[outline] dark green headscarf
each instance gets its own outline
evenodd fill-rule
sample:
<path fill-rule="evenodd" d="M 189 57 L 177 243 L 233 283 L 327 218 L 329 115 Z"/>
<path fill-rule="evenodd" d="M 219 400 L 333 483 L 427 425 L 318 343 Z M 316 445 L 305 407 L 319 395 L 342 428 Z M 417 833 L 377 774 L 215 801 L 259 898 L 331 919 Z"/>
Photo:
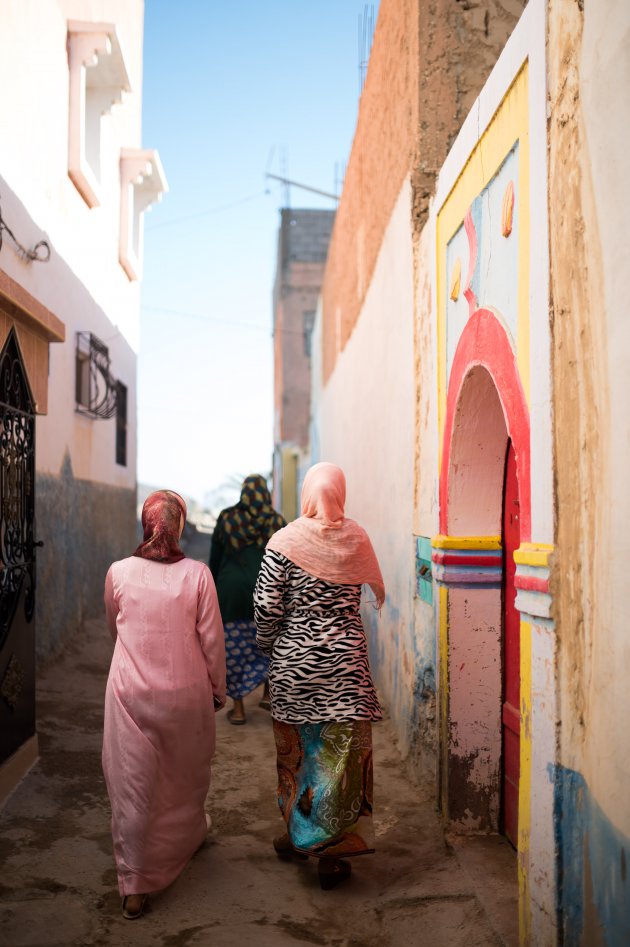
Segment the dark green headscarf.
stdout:
<path fill-rule="evenodd" d="M 222 511 L 215 527 L 216 538 L 222 540 L 233 549 L 238 551 L 245 546 L 255 545 L 263 549 L 271 537 L 275 532 L 286 525 L 284 518 L 274 510 L 265 478 L 260 475 L 249 475 L 243 482 L 240 499 L 237 504 Z"/>

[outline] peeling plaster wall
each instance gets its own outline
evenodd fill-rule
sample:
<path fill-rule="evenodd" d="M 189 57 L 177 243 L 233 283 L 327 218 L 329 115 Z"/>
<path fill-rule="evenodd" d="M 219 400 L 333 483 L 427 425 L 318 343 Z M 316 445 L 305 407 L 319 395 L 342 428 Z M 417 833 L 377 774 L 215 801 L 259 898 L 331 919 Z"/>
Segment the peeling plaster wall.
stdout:
<path fill-rule="evenodd" d="M 434 395 L 437 385 L 436 370 L 437 343 L 433 297 L 434 247 L 434 230 L 428 222 L 418 236 L 414 233 L 413 248 L 415 300 L 414 343 L 415 406 L 413 532 L 415 536 L 430 538 L 438 533 L 438 433 L 437 404 Z M 437 677 L 436 626 L 437 587 L 433 586 L 433 604 L 426 603 L 416 594 L 413 601 L 414 619 L 414 637 L 416 652 L 416 685 L 410 731 L 411 751 L 419 770 L 425 772 L 435 767 L 437 748 L 436 716 L 437 712 L 436 681 Z"/>
<path fill-rule="evenodd" d="M 565 943 L 621 944 L 630 941 L 630 882 L 627 865 L 630 848 L 630 739 L 626 725 L 630 712 L 627 670 L 630 665 L 630 638 L 627 632 L 627 564 L 630 551 L 630 498 L 627 487 L 630 452 L 628 428 L 630 333 L 625 304 L 629 251 L 627 214 L 630 198 L 627 159 L 630 148 L 630 114 L 627 91 L 630 86 L 630 7 L 622 0 L 583 4 L 554 0 L 549 4 L 550 170 L 551 291 L 553 300 L 555 437 L 557 509 L 557 566 L 552 576 L 558 634 L 561 714 L 560 766 L 556 772 L 557 839 L 560 861 L 560 921 Z"/>

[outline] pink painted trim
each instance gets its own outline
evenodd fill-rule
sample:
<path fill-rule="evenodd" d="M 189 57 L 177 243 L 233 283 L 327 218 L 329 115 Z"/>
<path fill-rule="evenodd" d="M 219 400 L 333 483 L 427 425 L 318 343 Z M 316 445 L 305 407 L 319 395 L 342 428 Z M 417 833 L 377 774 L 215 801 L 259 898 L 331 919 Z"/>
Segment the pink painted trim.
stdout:
<path fill-rule="evenodd" d="M 471 208 L 469 208 L 464 219 L 464 226 L 469 244 L 469 267 L 465 286 L 463 293 L 468 302 L 469 308 L 469 316 L 471 316 L 477 308 L 478 304 L 475 294 L 470 288 L 473 277 L 476 264 L 478 249 L 477 235 L 472 216 Z"/>
<path fill-rule="evenodd" d="M 545 593 L 549 593 L 549 582 L 548 578 L 539 577 L 524 575 L 520 575 L 517 573 L 514 580 L 515 587 L 524 591 L 540 592 Z"/>
<path fill-rule="evenodd" d="M 496 566 L 501 567 L 503 561 L 500 553 L 496 556 L 481 556 L 473 554 L 469 555 L 462 553 L 458 555 L 451 553 L 446 553 L 439 551 L 435 551 L 432 555 L 432 561 L 446 565 L 479 566 L 495 567 Z"/>
<path fill-rule="evenodd" d="M 530 424 L 529 413 L 517 366 L 516 357 L 504 328 L 493 313 L 486 309 L 478 309 L 470 318 L 463 331 L 456 350 L 451 370 L 448 388 L 445 424 L 443 439 L 443 454 L 439 488 L 440 512 L 440 534 L 448 535 L 448 507 L 451 445 L 457 406 L 466 377 L 473 367 L 481 365 L 489 372 L 496 386 L 502 406 L 508 431 L 515 449 L 521 508 L 521 542 L 531 542 Z"/>

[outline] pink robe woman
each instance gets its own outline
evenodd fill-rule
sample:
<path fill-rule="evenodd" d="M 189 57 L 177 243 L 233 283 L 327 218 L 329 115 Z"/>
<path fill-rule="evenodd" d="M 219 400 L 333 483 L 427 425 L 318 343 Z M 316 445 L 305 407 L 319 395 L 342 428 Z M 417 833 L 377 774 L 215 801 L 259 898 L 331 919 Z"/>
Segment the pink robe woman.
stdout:
<path fill-rule="evenodd" d="M 207 565 L 184 557 L 174 540 L 177 556 L 159 561 L 147 555 L 142 545 L 133 556 L 113 564 L 107 574 L 105 592 L 106 616 L 115 645 L 106 691 L 103 754 L 103 769 L 111 804 L 113 844 L 121 896 L 165 889 L 182 871 L 207 834 L 204 804 L 211 778 L 211 762 L 215 747 L 215 708 L 225 703 L 225 655 L 223 629 L 213 580 Z"/>

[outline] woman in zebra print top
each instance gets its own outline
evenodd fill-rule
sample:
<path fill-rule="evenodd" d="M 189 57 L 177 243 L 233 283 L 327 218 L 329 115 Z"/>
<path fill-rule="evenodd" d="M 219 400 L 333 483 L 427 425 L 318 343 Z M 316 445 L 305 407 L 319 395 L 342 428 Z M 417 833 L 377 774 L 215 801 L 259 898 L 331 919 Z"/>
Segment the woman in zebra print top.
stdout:
<path fill-rule="evenodd" d="M 380 569 L 367 534 L 359 525 L 344 516 L 345 480 L 342 470 L 331 464 L 318 464 L 307 473 L 302 493 L 302 517 L 274 535 L 266 548 L 254 595 L 258 647 L 270 658 L 269 674 L 271 707 L 277 751 L 279 803 L 288 832 L 273 842 L 280 857 L 318 856 L 321 887 L 330 889 L 350 874 L 350 865 L 339 857 L 373 852 L 371 723 L 382 718 L 370 670 L 365 635 L 359 611 L 362 583 L 370 584 L 380 606 L 385 594 Z"/>

